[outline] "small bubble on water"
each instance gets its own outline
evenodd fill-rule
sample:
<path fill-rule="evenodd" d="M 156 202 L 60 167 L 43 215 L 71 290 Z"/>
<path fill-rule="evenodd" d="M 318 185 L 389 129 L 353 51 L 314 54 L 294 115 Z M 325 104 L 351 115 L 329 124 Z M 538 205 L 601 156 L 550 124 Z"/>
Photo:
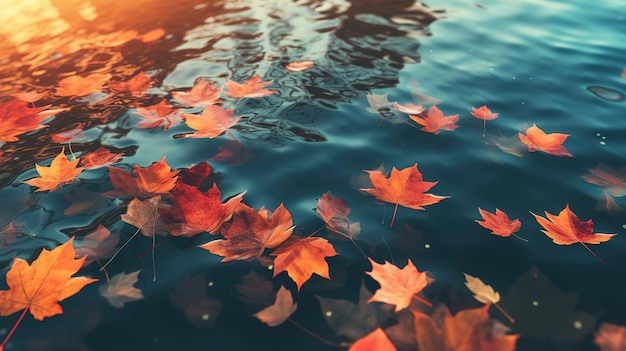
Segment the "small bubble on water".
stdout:
<path fill-rule="evenodd" d="M 574 321 L 573 325 L 575 329 L 579 329 L 578 330 L 582 329 L 583 326 L 582 322 L 578 321 Z"/>
<path fill-rule="evenodd" d="M 622 227 L 624 229 L 626 229 L 626 224 L 623 224 Z"/>
<path fill-rule="evenodd" d="M 596 136 L 600 137 L 602 135 L 599 133 L 597 133 Z"/>
<path fill-rule="evenodd" d="M 208 281 L 208 286 L 211 287 L 214 285 L 214 282 L 210 281 L 209 283 Z"/>
<path fill-rule="evenodd" d="M 201 318 L 202 320 L 206 321 L 210 319 L 210 315 L 207 313 L 206 313 L 202 315 Z"/>
<path fill-rule="evenodd" d="M 599 143 L 602 145 L 606 145 L 606 142 L 602 141 Z"/>
<path fill-rule="evenodd" d="M 428 249 L 432 246 L 431 245 L 427 243 L 423 246 L 427 249 Z"/>
<path fill-rule="evenodd" d="M 532 305 L 536 307 L 539 306 L 539 302 L 537 301 L 532 301 Z"/>
<path fill-rule="evenodd" d="M 604 136 L 600 137 L 604 140 L 606 140 L 606 137 Z"/>
<path fill-rule="evenodd" d="M 273 269 L 273 265 L 269 265 L 267 268 L 269 269 L 267 270 L 272 270 Z"/>
<path fill-rule="evenodd" d="M 332 311 L 326 311 L 325 314 L 326 317 L 331 317 L 333 315 Z"/>

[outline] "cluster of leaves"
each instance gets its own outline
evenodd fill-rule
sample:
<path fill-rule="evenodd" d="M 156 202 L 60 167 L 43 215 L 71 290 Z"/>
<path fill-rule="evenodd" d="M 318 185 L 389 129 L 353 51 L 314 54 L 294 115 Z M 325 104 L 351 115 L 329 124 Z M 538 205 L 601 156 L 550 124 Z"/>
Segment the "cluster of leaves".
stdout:
<path fill-rule="evenodd" d="M 366 302 L 395 306 L 391 315 L 409 320 L 413 331 L 406 332 L 421 350 L 513 350 L 519 335 L 494 332 L 494 322 L 487 311 L 492 304 L 513 324 L 514 320 L 499 304 L 500 295 L 477 277 L 466 275 L 466 285 L 485 307 L 464 310 L 452 315 L 447 307 L 434 305 L 422 296 L 424 290 L 435 278 L 426 272 L 420 272 L 411 260 L 402 268 L 391 262 L 378 263 L 362 250 L 357 241 L 361 224 L 347 219 L 351 211 L 344 199 L 325 192 L 316 202 L 316 212 L 330 235 L 322 237 L 320 230 L 298 236 L 291 214 L 282 202 L 273 212 L 263 207 L 256 210 L 244 203 L 245 191 L 223 199 L 218 183 L 220 177 L 206 161 L 187 168 L 172 170 L 164 158 L 144 168 L 134 164 L 131 171 L 115 166 L 124 155 L 102 147 L 95 151 L 75 156 L 71 150 L 71 141 L 81 137 L 81 128 L 53 135 L 53 142 L 68 143 L 70 155 L 63 148 L 48 166 L 35 164 L 39 177 L 24 181 L 38 192 L 63 191 L 63 187 L 77 180 L 83 172 L 107 167 L 112 190 L 100 194 L 107 198 L 125 199 L 126 211 L 119 219 L 137 228 L 131 239 L 115 250 L 120 238 L 102 226 L 81 240 L 73 239 L 51 251 L 45 250 L 30 264 L 16 257 L 6 277 L 9 290 L 0 292 L 0 315 L 5 316 L 22 311 L 16 327 L 29 310 L 37 320 L 62 313 L 59 302 L 77 293 L 96 279 L 73 276 L 81 267 L 104 258 L 110 258 L 101 268 L 108 282 L 100 287 L 101 294 L 115 307 L 123 307 L 126 302 L 144 298 L 141 290 L 132 287 L 138 280 L 139 272 L 120 273 L 109 279 L 106 267 L 133 237 L 141 233 L 155 241 L 157 235 L 191 237 L 207 232 L 215 238 L 199 247 L 223 258 L 222 262 L 238 260 L 256 260 L 273 271 L 274 278 L 284 273 L 294 282 L 297 292 L 315 275 L 331 280 L 329 258 L 338 255 L 332 235 L 349 240 L 360 250 L 372 270 L 365 272 L 380 286 Z M 215 138 L 227 135 L 233 139 L 234 149 L 223 149 L 220 161 L 242 152 L 243 144 L 233 134 L 242 118 L 234 114 L 241 99 L 268 96 L 278 91 L 266 88 L 271 82 L 255 76 L 242 83 L 228 80 L 225 89 L 200 77 L 189 91 L 171 91 L 172 101 L 162 100 L 156 104 L 137 108 L 136 112 L 142 118 L 137 128 L 150 129 L 159 127 L 164 130 L 183 123 L 192 130 L 183 136 L 187 138 Z M 415 164 L 402 169 L 366 170 L 371 186 L 360 189 L 378 200 L 395 205 L 389 227 L 393 226 L 399 206 L 419 211 L 450 197 L 428 193 L 438 183 L 425 180 Z M 52 106 L 28 107 L 42 97 L 33 91 L 17 94 L 15 98 L 0 104 L 0 143 L 18 142 L 20 136 L 45 127 L 45 121 L 62 110 L 48 110 Z M 68 98 L 68 102 L 104 90 L 131 98 L 143 95 L 155 82 L 142 71 L 126 79 L 114 79 L 108 74 L 96 73 L 86 76 L 71 76 L 60 81 L 53 95 Z M 579 243 L 591 252 L 586 245 L 607 242 L 614 234 L 594 234 L 592 220 L 582 221 L 566 206 L 559 214 L 532 215 L 555 244 L 564 245 Z M 459 115 L 445 116 L 434 103 L 428 110 L 420 105 L 410 104 L 401 105 L 396 102 L 393 107 L 421 126 L 422 131 L 435 134 L 458 129 Z M 292 292 L 282 285 L 275 294 L 272 288 L 263 308 L 253 315 L 271 328 L 290 320 L 297 307 Z M 568 134 L 546 133 L 534 124 L 517 136 L 530 152 L 540 151 L 557 156 L 573 156 L 563 145 Z M 626 180 L 623 169 L 615 170 L 602 164 L 582 179 L 606 189 L 607 196 L 626 196 Z M 397 342 L 390 341 L 389 330 L 383 330 L 379 325 L 351 339 L 350 350 L 396 350 Z M 477 223 L 500 236 L 512 236 L 521 229 L 520 219 L 511 220 L 506 213 L 498 209 L 493 214 L 478 207 L 481 218 Z M 377 113 L 391 106 L 385 95 L 369 95 L 370 111 Z M 499 116 L 484 105 L 470 110 L 471 115 L 485 122 Z M 303 61 L 286 65 L 288 71 L 299 72 L 312 67 L 313 62 Z M 612 342 L 611 331 L 605 328 L 597 333 L 597 344 Z M 181 108 L 203 108 L 200 113 L 184 113 Z M 4 347 L 16 328 L 12 328 L 0 347 Z"/>

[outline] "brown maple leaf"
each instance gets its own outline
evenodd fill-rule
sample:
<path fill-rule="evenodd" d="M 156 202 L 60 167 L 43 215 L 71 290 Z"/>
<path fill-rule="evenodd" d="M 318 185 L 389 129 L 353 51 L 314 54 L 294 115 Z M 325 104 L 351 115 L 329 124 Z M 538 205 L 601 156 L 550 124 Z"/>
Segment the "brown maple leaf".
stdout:
<path fill-rule="evenodd" d="M 291 292 L 283 286 L 281 285 L 276 295 L 276 298 L 273 304 L 254 314 L 260 321 L 271 327 L 278 326 L 288 319 L 296 310 L 298 305 L 293 302 L 293 298 Z"/>
<path fill-rule="evenodd" d="M 120 153 L 113 153 L 108 149 L 102 146 L 95 150 L 87 154 L 81 155 L 80 160 L 81 164 L 85 170 L 95 169 L 116 163 L 124 156 L 124 152 Z"/>
<path fill-rule="evenodd" d="M 460 311 L 453 317 L 446 306 L 442 323 L 438 323 L 429 315 L 413 310 L 415 329 L 419 351 L 514 351 L 518 334 L 506 335 L 494 335 L 492 330 L 494 322 L 490 319 L 488 311 L 490 305 L 486 305 L 480 308 Z"/>
<path fill-rule="evenodd" d="M 159 220 L 159 205 L 162 197 L 158 195 L 142 201 L 136 198 L 131 200 L 127 208 L 127 212 L 121 215 L 121 220 L 138 228 L 145 237 L 153 237 L 157 232 L 157 226 L 162 224 Z"/>
<path fill-rule="evenodd" d="M 163 130 L 166 130 L 181 123 L 182 121 L 182 114 L 179 109 L 167 104 L 167 100 L 163 99 L 157 104 L 145 107 L 137 107 L 137 113 L 143 118 L 137 128 L 144 129 L 149 129 L 161 126 Z"/>
<path fill-rule="evenodd" d="M 580 243 L 587 250 L 602 263 L 604 263 L 596 254 L 592 252 L 586 244 L 599 244 L 610 240 L 615 234 L 609 234 L 593 233 L 593 223 L 591 219 L 587 221 L 583 222 L 571 211 L 568 203 L 566 206 L 558 215 L 553 215 L 544 210 L 546 218 L 535 214 L 531 212 L 539 224 L 544 228 L 543 233 L 552 239 L 555 244 L 562 245 L 568 245 L 576 243 Z"/>
<path fill-rule="evenodd" d="M 264 252 L 266 248 L 275 248 L 287 240 L 292 233 L 294 228 L 291 215 L 281 203 L 272 214 L 262 206 L 258 212 L 252 208 L 244 204 L 240 204 L 231 221 L 221 225 L 219 231 L 225 239 L 215 240 L 199 246 L 199 247 L 209 251 L 214 254 L 224 256 L 223 262 L 234 260 L 243 260 L 252 259 L 261 256 Z"/>
<path fill-rule="evenodd" d="M 137 165 L 133 165 L 132 174 L 123 169 L 109 166 L 109 178 L 112 184 L 115 189 L 104 193 L 103 195 L 109 197 L 127 197 L 148 198 L 153 196 L 170 192 L 176 183 L 177 177 L 179 170 L 173 171 L 172 172 L 164 157 L 159 161 L 154 163 L 150 166 L 144 168 Z"/>
<path fill-rule="evenodd" d="M 85 77 L 75 75 L 67 77 L 58 82 L 58 86 L 55 91 L 55 95 L 60 96 L 71 97 L 70 100 L 76 97 L 86 96 L 101 90 L 103 86 L 111 77 L 111 75 L 107 73 L 96 73 Z"/>
<path fill-rule="evenodd" d="M 388 178 L 380 171 L 365 170 L 369 175 L 374 188 L 370 189 L 359 189 L 372 195 L 379 200 L 395 204 L 394 212 L 389 227 L 393 226 L 394 221 L 398 206 L 401 205 L 405 207 L 420 210 L 424 210 L 423 206 L 434 204 L 439 202 L 444 199 L 449 198 L 449 196 L 441 196 L 425 193 L 439 182 L 425 182 L 416 164 L 414 166 L 408 167 L 398 171 L 394 166 Z"/>
<path fill-rule="evenodd" d="M 34 191 L 38 192 L 43 191 L 52 191 L 59 188 L 63 185 L 71 182 L 83 171 L 83 167 L 77 167 L 79 159 L 69 160 L 64 153 L 64 147 L 59 154 L 54 158 L 48 167 L 37 164 L 35 165 L 40 177 L 27 180 L 23 182 L 29 185 L 39 187 Z"/>
<path fill-rule="evenodd" d="M 459 119 L 459 114 L 454 115 L 446 116 L 438 109 L 436 105 L 432 105 L 429 109 L 426 117 L 424 118 L 418 117 L 420 116 L 409 115 L 409 118 L 424 127 L 419 130 L 430 133 L 437 134 L 442 130 L 453 131 L 460 127 L 457 123 Z"/>
<path fill-rule="evenodd" d="M 144 298 L 141 290 L 134 287 L 134 285 L 138 280 L 138 276 L 141 270 L 127 274 L 123 272 L 121 272 L 112 277 L 106 284 L 99 286 L 100 295 L 104 297 L 113 307 L 119 308 L 123 308 L 125 303 L 127 302 L 140 300 Z"/>
<path fill-rule="evenodd" d="M 315 210 L 317 214 L 321 217 L 326 224 L 327 229 L 342 236 L 353 240 L 360 232 L 360 222 L 350 223 L 347 217 L 352 210 L 346 206 L 345 198 L 334 197 L 330 192 L 326 192 L 318 200 Z"/>
<path fill-rule="evenodd" d="M 589 183 L 597 185 L 605 189 L 606 192 L 612 196 L 619 197 L 626 196 L 626 165 L 619 168 L 614 168 L 601 162 L 593 169 L 589 169 L 589 174 L 581 176 L 582 179 Z"/>
<path fill-rule="evenodd" d="M 209 105 L 203 110 L 202 115 L 188 114 L 184 114 L 187 126 L 197 131 L 193 133 L 186 135 L 186 137 L 193 138 L 214 138 L 221 135 L 237 124 L 237 123 L 241 118 L 240 116 L 234 117 L 234 106 L 226 109 L 220 106 L 214 105 Z"/>
<path fill-rule="evenodd" d="M 380 288 L 375 293 L 367 302 L 381 302 L 394 305 L 396 313 L 408 307 L 414 298 L 432 307 L 430 303 L 415 295 L 420 292 L 426 287 L 429 281 L 425 272 L 419 272 L 410 259 L 406 266 L 402 269 L 388 262 L 380 265 L 370 258 L 368 258 L 372 266 L 372 271 L 365 272 L 380 284 Z"/>
<path fill-rule="evenodd" d="M 531 152 L 542 151 L 549 154 L 557 156 L 563 156 L 574 157 L 562 144 L 569 136 L 569 134 L 555 133 L 546 134 L 546 133 L 534 124 L 526 130 L 526 135 L 518 132 L 518 136 L 521 141 L 528 146 L 528 151 Z"/>
<path fill-rule="evenodd" d="M 99 224 L 98 227 L 92 232 L 83 237 L 74 240 L 75 258 L 85 257 L 85 259 L 82 266 L 84 267 L 90 264 L 96 260 L 109 257 L 113 254 L 115 247 L 119 242 L 119 233 L 112 233 L 105 227 Z"/>
<path fill-rule="evenodd" d="M 128 93 L 133 96 L 139 96 L 143 95 L 146 90 L 152 86 L 153 82 L 151 78 L 146 75 L 143 71 L 142 71 L 137 74 L 129 79 L 125 81 L 109 81 L 108 86 L 111 91 L 118 93 Z"/>
<path fill-rule="evenodd" d="M 77 293 L 85 286 L 98 280 L 84 277 L 71 277 L 81 268 L 85 258 L 75 259 L 75 251 L 72 245 L 74 240 L 70 240 L 50 251 L 45 248 L 31 264 L 21 258 L 14 258 L 12 267 L 7 274 L 6 279 L 9 290 L 0 290 L 0 316 L 7 316 L 24 309 L 32 314 L 35 319 L 39 320 L 63 313 L 59 302 Z"/>
<path fill-rule="evenodd" d="M 519 231 L 521 227 L 521 223 L 519 219 L 511 220 L 506 213 L 496 208 L 496 213 L 491 213 L 478 207 L 478 210 L 484 221 L 474 220 L 479 224 L 485 228 L 490 229 L 492 234 L 504 237 L 507 237 L 512 235 L 524 241 L 528 241 L 514 234 L 514 233 Z"/>
<path fill-rule="evenodd" d="M 240 98 L 245 98 L 262 97 L 274 94 L 276 92 L 275 90 L 263 89 L 273 81 L 269 81 L 263 82 L 261 77 L 258 75 L 254 76 L 243 83 L 239 84 L 229 79 L 227 82 L 227 89 L 226 93 L 229 97 Z"/>
<path fill-rule="evenodd" d="M 211 105 L 217 104 L 223 102 L 219 97 L 222 92 L 223 88 L 219 87 L 219 88 L 214 87 L 214 83 L 210 83 L 201 77 L 196 82 L 189 92 L 171 92 L 173 98 L 182 104 L 182 105 L 196 107 L 196 106 Z"/>
<path fill-rule="evenodd" d="M 168 214 L 176 218 L 181 217 L 182 222 L 179 227 L 170 231 L 170 234 L 176 236 L 192 236 L 199 233 L 204 232 L 215 234 L 223 223 L 231 219 L 234 212 L 240 205 L 245 191 L 232 197 L 224 203 L 222 203 L 221 196 L 221 192 L 215 183 L 207 192 L 202 192 L 195 187 L 179 181 L 169 197 L 174 205 L 174 214 Z"/>
<path fill-rule="evenodd" d="M 325 259 L 327 257 L 337 256 L 337 253 L 334 248 L 326 239 L 315 237 L 300 238 L 296 237 L 292 237 L 272 252 L 271 255 L 276 256 L 274 262 L 274 277 L 284 271 L 288 272 L 287 273 L 296 284 L 299 292 L 304 283 L 310 279 L 314 273 L 326 279 L 330 279 L 328 264 Z"/>

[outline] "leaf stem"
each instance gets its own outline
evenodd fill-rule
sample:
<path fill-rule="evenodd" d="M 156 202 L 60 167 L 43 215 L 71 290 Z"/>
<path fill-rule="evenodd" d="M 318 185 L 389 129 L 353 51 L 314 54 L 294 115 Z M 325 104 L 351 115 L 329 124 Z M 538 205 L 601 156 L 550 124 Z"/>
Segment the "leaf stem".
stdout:
<path fill-rule="evenodd" d="M 317 340 L 327 345 L 334 347 L 341 348 L 346 348 L 348 347 L 352 344 L 348 342 L 335 342 L 324 338 L 316 334 L 310 330 L 300 324 L 290 317 L 287 320 L 301 330 Z"/>
<path fill-rule="evenodd" d="M 497 303 L 492 304 L 508 319 L 510 323 L 515 323 L 515 320 Z"/>
<path fill-rule="evenodd" d="M 138 228 L 132 236 L 122 245 L 106 263 L 102 266 L 101 265 L 100 271 L 103 271 L 113 260 L 136 235 L 140 232 L 140 228 Z"/>
<path fill-rule="evenodd" d="M 327 226 L 328 225 L 324 224 L 322 226 L 317 229 L 307 236 L 308 237 L 310 237 L 314 235 Z"/>
<path fill-rule="evenodd" d="M 580 244 L 596 258 L 601 264 L 605 264 L 605 262 L 589 248 L 586 244 L 581 241 L 579 241 Z"/>
<path fill-rule="evenodd" d="M 24 318 L 30 306 L 27 306 L 23 311 L 22 313 L 3 341 L 0 345 L 0 350 L 3 350 L 8 341 Z"/>
<path fill-rule="evenodd" d="M 527 243 L 529 242 L 528 239 L 523 238 L 513 233 L 512 232 L 512 236 L 513 236 Z"/>
<path fill-rule="evenodd" d="M 412 297 L 417 301 L 418 301 L 426 305 L 431 308 L 433 307 L 432 303 L 424 299 L 417 295 L 413 295 Z"/>
<path fill-rule="evenodd" d="M 399 205 L 398 201 L 395 205 L 394 210 L 391 221 L 389 227 L 389 228 L 393 228 L 392 227 L 394 223 L 397 211 Z"/>

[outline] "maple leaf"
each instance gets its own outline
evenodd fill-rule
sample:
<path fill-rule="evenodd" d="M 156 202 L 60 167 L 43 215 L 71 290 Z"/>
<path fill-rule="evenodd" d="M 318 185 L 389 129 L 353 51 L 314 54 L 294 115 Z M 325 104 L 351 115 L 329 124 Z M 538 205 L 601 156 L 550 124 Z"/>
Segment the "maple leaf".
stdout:
<path fill-rule="evenodd" d="M 76 97 L 85 96 L 101 90 L 103 85 L 111 78 L 111 75 L 107 73 L 95 73 L 97 74 L 92 74 L 86 77 L 75 75 L 67 77 L 59 81 L 58 85 L 54 95 L 61 96 L 71 97 L 70 100 Z"/>
<path fill-rule="evenodd" d="M 424 112 L 425 108 L 421 105 L 417 105 L 409 103 L 402 105 L 394 101 L 393 106 L 394 108 L 399 111 L 410 115 L 418 115 Z"/>
<path fill-rule="evenodd" d="M 249 148 L 245 147 L 241 142 L 229 139 L 227 139 L 223 144 L 218 147 L 219 152 L 211 157 L 209 160 L 217 162 L 228 162 L 228 165 L 232 167 L 240 166 L 253 158 L 253 154 L 250 152 Z"/>
<path fill-rule="evenodd" d="M 80 187 L 74 187 L 71 195 L 66 194 L 67 200 L 72 204 L 66 208 L 63 213 L 67 216 L 70 216 L 78 214 L 83 214 L 88 212 L 97 213 L 108 206 L 113 202 L 109 198 L 103 197 L 101 193 L 93 192 L 84 189 Z"/>
<path fill-rule="evenodd" d="M 54 142 L 58 143 L 62 143 L 75 141 L 81 137 L 84 137 L 84 132 L 81 126 L 70 130 L 54 134 L 51 136 L 51 140 Z"/>
<path fill-rule="evenodd" d="M 141 270 L 127 274 L 123 272 L 119 273 L 113 277 L 105 284 L 100 286 L 99 289 L 100 295 L 104 297 L 113 307 L 119 308 L 123 308 L 125 303 L 127 302 L 140 300 L 144 298 L 141 290 L 136 288 L 133 286 L 138 280 L 138 276 Z"/>
<path fill-rule="evenodd" d="M 215 240 L 199 246 L 199 247 L 209 251 L 214 254 L 224 256 L 223 262 L 235 260 L 243 260 L 252 259 L 261 256 L 266 248 L 275 248 L 287 240 L 292 233 L 294 228 L 291 215 L 281 203 L 272 214 L 262 206 L 258 212 L 245 204 L 241 204 L 233 216 L 232 221 L 221 225 L 219 231 L 225 238 L 225 240 Z"/>
<path fill-rule="evenodd" d="M 157 28 L 152 30 L 151 30 L 146 33 L 142 34 L 139 39 L 140 40 L 145 43 L 147 43 L 155 41 L 163 37 L 166 33 L 164 29 L 162 28 Z"/>
<path fill-rule="evenodd" d="M 239 84 L 229 79 L 227 82 L 227 89 L 226 93 L 229 97 L 240 98 L 248 98 L 261 97 L 268 96 L 274 94 L 277 90 L 263 89 L 268 85 L 272 83 L 272 80 L 263 82 L 258 74 L 243 83 Z"/>
<path fill-rule="evenodd" d="M 123 169 L 109 166 L 109 179 L 115 189 L 104 193 L 103 195 L 109 197 L 129 197 L 148 198 L 153 196 L 170 192 L 176 183 L 177 177 L 179 170 L 171 171 L 171 169 L 163 157 L 160 161 L 156 162 L 149 166 L 144 168 L 137 165 L 133 166 L 132 175 Z"/>
<path fill-rule="evenodd" d="M 500 294 L 494 290 L 491 286 L 486 284 L 480 279 L 464 273 L 466 280 L 465 284 L 468 289 L 473 293 L 473 297 L 478 301 L 485 304 L 492 304 L 512 323 L 514 323 L 514 319 L 497 303 L 500 301 Z"/>
<path fill-rule="evenodd" d="M 427 286 L 428 282 L 427 276 L 425 272 L 419 272 L 410 259 L 406 266 L 402 269 L 388 262 L 381 264 L 376 263 L 373 259 L 368 258 L 372 266 L 372 271 L 365 272 L 381 285 L 375 293 L 367 302 L 381 302 L 394 305 L 396 313 L 408 307 L 414 297 L 429 306 L 431 304 L 415 295 L 420 292 Z"/>
<path fill-rule="evenodd" d="M 479 108 L 472 107 L 472 109 L 470 112 L 471 115 L 479 119 L 488 120 L 492 120 L 496 119 L 499 115 L 499 113 L 494 113 L 485 105 L 484 105 Z"/>
<path fill-rule="evenodd" d="M 81 164 L 85 170 L 95 169 L 116 163 L 124 156 L 124 152 L 120 153 L 113 153 L 108 149 L 102 146 L 95 150 L 87 154 L 81 155 L 80 160 Z"/>
<path fill-rule="evenodd" d="M 0 103 L 0 146 L 6 142 L 12 142 L 20 140 L 16 136 L 46 127 L 46 125 L 40 125 L 41 122 L 50 116 L 49 111 L 45 111 L 49 106 L 33 108 L 29 108 L 26 102 L 15 99 Z"/>
<path fill-rule="evenodd" d="M 141 96 L 147 89 L 151 87 L 153 83 L 152 79 L 146 75 L 143 71 L 142 71 L 137 74 L 129 79 L 125 81 L 109 81 L 108 86 L 111 91 L 118 93 L 126 92 L 134 96 Z"/>
<path fill-rule="evenodd" d="M 564 156 L 573 157 L 573 155 L 561 144 L 567 139 L 570 134 L 554 133 L 547 134 L 534 124 L 526 130 L 526 135 L 518 132 L 518 136 L 522 143 L 527 144 L 529 153 L 530 152 L 542 151 L 549 154 L 557 156 Z"/>
<path fill-rule="evenodd" d="M 79 161 L 78 159 L 70 160 L 64 155 L 64 147 L 59 154 L 54 158 L 48 167 L 37 164 L 35 165 L 40 177 L 27 180 L 23 182 L 29 185 L 39 187 L 34 191 L 38 192 L 43 191 L 52 191 L 59 188 L 63 185 L 71 182 L 83 171 L 83 167 L 77 167 Z"/>
<path fill-rule="evenodd" d="M 593 169 L 589 169 L 589 174 L 581 176 L 582 179 L 589 183 L 597 185 L 605 189 L 606 192 L 611 195 L 617 197 L 621 197 L 626 195 L 626 165 L 619 168 L 614 168 L 601 162 Z"/>
<path fill-rule="evenodd" d="M 626 326 L 622 326 L 605 322 L 603 322 L 595 333 L 594 336 L 593 343 L 599 347 L 601 351 L 622 351 L 626 350 Z"/>
<path fill-rule="evenodd" d="M 157 104 L 145 107 L 137 107 L 137 113 L 143 118 L 137 128 L 144 129 L 149 129 L 161 126 L 163 130 L 166 130 L 181 123 L 182 121 L 182 114 L 179 109 L 167 104 L 167 100 L 163 99 Z"/>
<path fill-rule="evenodd" d="M 593 223 L 591 219 L 587 221 L 583 222 L 571 211 L 568 203 L 566 206 L 558 215 L 553 215 L 544 210 L 546 218 L 530 212 L 544 229 L 542 232 L 552 239 L 555 244 L 562 245 L 567 245 L 579 243 L 583 246 L 595 257 L 602 263 L 604 263 L 597 255 L 590 250 L 586 244 L 599 244 L 609 240 L 617 234 L 609 234 L 593 233 Z"/>
<path fill-rule="evenodd" d="M 0 290 L 0 316 L 7 316 L 23 309 L 28 310 L 36 320 L 41 320 L 64 312 L 58 302 L 59 302 L 77 293 L 85 286 L 98 280 L 84 277 L 72 277 L 81 267 L 85 258 L 75 259 L 75 251 L 73 247 L 73 239 L 72 239 L 50 251 L 44 248 L 37 258 L 30 264 L 21 258 L 14 258 L 12 267 L 5 276 L 9 290 Z"/>
<path fill-rule="evenodd" d="M 366 108 L 367 111 L 373 113 L 378 114 L 380 109 L 387 109 L 394 105 L 388 100 L 388 93 L 383 94 L 367 94 L 367 99 L 370 106 Z"/>
<path fill-rule="evenodd" d="M 383 172 L 378 171 L 366 170 L 369 175 L 374 188 L 370 189 L 359 189 L 372 195 L 379 200 L 395 204 L 393 216 L 389 227 L 393 226 L 394 219 L 399 205 L 409 208 L 420 210 L 424 210 L 423 206 L 434 204 L 439 202 L 444 199 L 449 198 L 449 196 L 441 196 L 425 193 L 439 182 L 427 182 L 423 181 L 423 177 L 416 164 L 412 166 L 405 168 L 400 171 L 393 167 L 388 178 L 386 178 Z"/>
<path fill-rule="evenodd" d="M 170 196 L 175 209 L 180 210 L 184 220 L 180 229 L 169 233 L 176 236 L 184 235 L 191 236 L 203 232 L 215 234 L 223 223 L 231 219 L 234 212 L 240 205 L 245 191 L 232 197 L 224 203 L 221 202 L 221 192 L 215 183 L 207 192 L 202 192 L 194 187 L 181 182 L 177 183 Z"/>
<path fill-rule="evenodd" d="M 188 114 L 184 114 L 187 126 L 197 131 L 193 133 L 186 135 L 186 137 L 193 138 L 214 138 L 219 136 L 225 132 L 230 128 L 236 125 L 241 118 L 240 116 L 234 117 L 234 106 L 226 109 L 220 106 L 214 105 L 209 105 L 203 110 L 202 115 Z"/>
<path fill-rule="evenodd" d="M 275 303 L 254 314 L 260 321 L 271 327 L 278 326 L 288 319 L 296 310 L 298 305 L 293 302 L 293 298 L 291 292 L 283 286 L 281 285 L 276 295 Z"/>
<path fill-rule="evenodd" d="M 13 95 L 16 98 L 26 102 L 30 102 L 31 104 L 41 99 L 47 95 L 47 91 L 39 92 L 35 90 L 30 90 L 32 91 L 25 91 L 17 93 Z"/>
<path fill-rule="evenodd" d="M 520 336 L 516 334 L 508 335 L 493 335 L 493 325 L 488 312 L 489 304 L 481 308 L 460 311 L 456 315 L 452 316 L 448 309 L 444 307 L 444 317 L 440 328 L 430 316 L 420 312 L 412 310 L 419 349 L 421 351 L 472 351 L 476 350 L 485 351 L 515 351 L 516 340 Z"/>
<path fill-rule="evenodd" d="M 272 252 L 271 255 L 276 257 L 274 261 L 274 278 L 284 270 L 296 284 L 299 292 L 304 283 L 310 279 L 314 273 L 326 279 L 330 279 L 328 264 L 325 259 L 327 257 L 337 256 L 337 253 L 334 248 L 326 239 L 315 237 L 300 238 L 292 237 Z"/>
<path fill-rule="evenodd" d="M 370 333 L 363 337 L 355 341 L 350 347 L 348 351 L 368 351 L 372 350 L 381 351 L 395 351 L 397 350 L 395 346 L 389 339 L 385 332 L 379 327 Z"/>
<path fill-rule="evenodd" d="M 308 69 L 314 66 L 314 62 L 312 61 L 307 61 L 299 60 L 290 63 L 286 65 L 285 66 L 286 69 L 291 72 L 300 72 Z"/>
<path fill-rule="evenodd" d="M 234 286 L 239 293 L 239 297 L 241 301 L 247 304 L 255 305 L 256 304 L 266 306 L 273 304 L 275 300 L 275 294 L 271 280 L 267 280 L 256 272 L 253 271 L 242 277 L 242 283 Z"/>
<path fill-rule="evenodd" d="M 142 201 L 142 200 L 135 198 L 131 200 L 127 208 L 127 212 L 121 215 L 121 220 L 136 227 L 136 228 L 140 229 L 142 234 L 147 237 L 153 237 L 157 232 L 157 226 L 161 224 L 158 220 L 159 218 L 159 204 L 162 196 L 158 195 Z"/>
<path fill-rule="evenodd" d="M 217 181 L 221 179 L 221 172 L 215 172 L 212 166 L 205 161 L 196 164 L 188 168 L 183 168 L 179 174 L 178 180 L 185 183 L 199 188 L 200 189 L 207 190 Z"/>
<path fill-rule="evenodd" d="M 409 118 L 415 122 L 423 126 L 420 130 L 426 132 L 437 134 L 442 130 L 453 131 L 460 127 L 460 126 L 455 123 L 459 121 L 459 114 L 454 115 L 446 116 L 438 109 L 436 105 L 432 105 L 429 109 L 426 117 L 424 118 L 418 117 L 420 116 L 409 115 Z"/>
<path fill-rule="evenodd" d="M 195 83 L 189 92 L 179 92 L 175 91 L 171 93 L 175 100 L 176 100 L 185 106 L 192 106 L 192 107 L 217 104 L 223 102 L 219 97 L 222 92 L 223 88 L 219 87 L 219 88 L 214 87 L 214 83 L 210 83 L 201 77 Z"/>
<path fill-rule="evenodd" d="M 81 238 L 74 240 L 75 258 L 85 257 L 85 259 L 82 266 L 84 267 L 101 258 L 108 258 L 113 254 L 115 247 L 119 242 L 120 237 L 118 233 L 113 234 L 105 227 L 99 224 L 98 227 L 92 232 Z"/>
<path fill-rule="evenodd" d="M 506 237 L 513 235 L 524 241 L 528 241 L 514 234 L 514 233 L 519 231 L 521 227 L 521 223 L 519 219 L 511 220 L 506 213 L 496 208 L 495 214 L 482 209 L 479 206 L 478 210 L 484 221 L 475 220 L 475 222 L 492 231 L 491 234 Z"/>
<path fill-rule="evenodd" d="M 345 205 L 345 198 L 338 198 L 333 196 L 330 192 L 326 192 L 318 200 L 315 210 L 317 214 L 321 217 L 326 224 L 326 228 L 332 232 L 339 234 L 339 235 L 353 240 L 360 232 L 360 222 L 350 223 L 347 217 L 352 210 Z"/>

